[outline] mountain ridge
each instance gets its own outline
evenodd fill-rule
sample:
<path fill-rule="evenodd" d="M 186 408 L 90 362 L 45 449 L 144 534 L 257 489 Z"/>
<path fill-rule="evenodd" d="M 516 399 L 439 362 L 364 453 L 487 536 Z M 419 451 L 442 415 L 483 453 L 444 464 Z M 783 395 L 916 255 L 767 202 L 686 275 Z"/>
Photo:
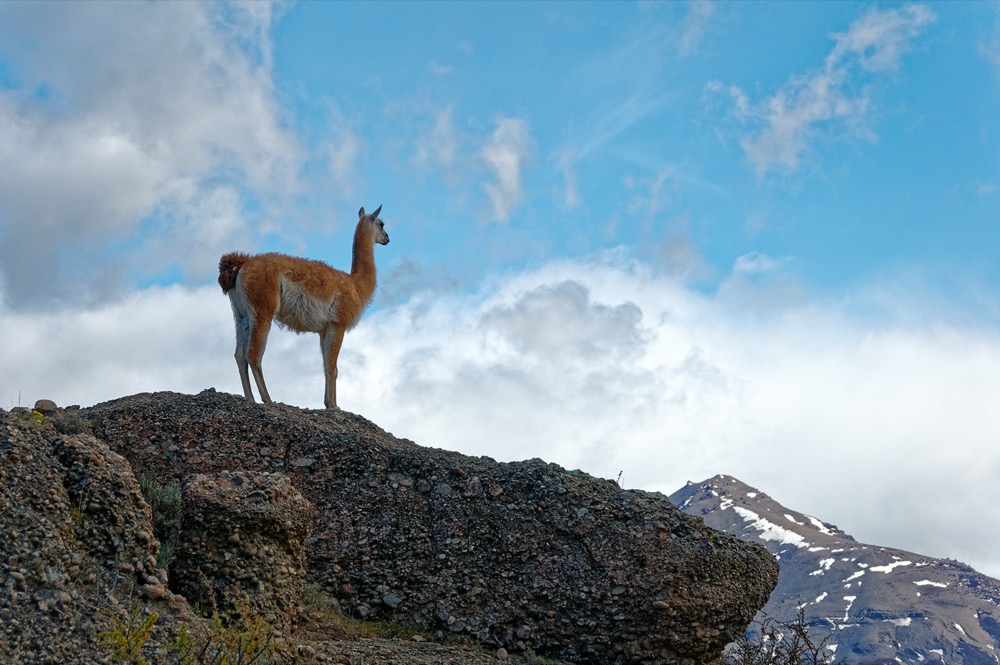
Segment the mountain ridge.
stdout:
<path fill-rule="evenodd" d="M 685 513 L 702 517 L 709 526 L 764 546 L 780 561 L 779 583 L 757 619 L 767 616 L 790 623 L 801 608 L 816 642 L 827 639 L 829 657 L 849 663 L 944 663 L 966 665 L 999 664 L 1000 618 L 1000 581 L 979 573 L 963 563 L 860 542 L 834 525 L 807 514 L 787 508 L 762 491 L 723 473 L 699 483 L 690 483 L 669 497 Z"/>

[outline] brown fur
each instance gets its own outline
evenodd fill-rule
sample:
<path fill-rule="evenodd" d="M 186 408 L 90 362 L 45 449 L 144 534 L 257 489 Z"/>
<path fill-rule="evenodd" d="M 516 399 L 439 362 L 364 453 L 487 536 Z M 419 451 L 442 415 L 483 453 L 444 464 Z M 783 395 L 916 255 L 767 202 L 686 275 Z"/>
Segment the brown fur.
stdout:
<path fill-rule="evenodd" d="M 246 398 L 252 400 L 248 368 L 252 373 L 262 400 L 270 403 L 261 368 L 261 362 L 272 320 L 296 332 L 317 332 L 321 337 L 326 385 L 324 402 L 328 408 L 336 408 L 336 392 L 337 362 L 344 334 L 357 323 L 372 297 L 376 287 L 376 272 L 374 260 L 374 243 L 389 244 L 382 222 L 378 217 L 380 206 L 372 215 L 365 215 L 363 207 L 359 212 L 359 221 L 355 231 L 350 274 L 335 269 L 322 262 L 273 253 L 251 256 L 237 252 L 224 255 L 220 261 L 219 285 L 230 298 L 236 324 L 237 343 L 236 358 Z"/>
<path fill-rule="evenodd" d="M 234 252 L 222 256 L 219 263 L 219 273 L 218 282 L 224 294 L 228 294 L 235 287 L 237 275 L 240 269 L 246 261 L 250 259 L 249 255 L 239 252 Z"/>

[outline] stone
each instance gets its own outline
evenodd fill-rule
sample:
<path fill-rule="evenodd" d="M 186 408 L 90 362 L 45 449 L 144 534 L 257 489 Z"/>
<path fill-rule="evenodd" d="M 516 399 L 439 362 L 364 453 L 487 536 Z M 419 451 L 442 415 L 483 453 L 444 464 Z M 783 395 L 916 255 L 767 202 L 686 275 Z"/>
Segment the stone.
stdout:
<path fill-rule="evenodd" d="M 58 407 L 54 401 L 47 399 L 38 399 L 34 406 L 34 410 L 47 416 L 58 412 Z"/>
<path fill-rule="evenodd" d="M 166 588 L 159 584 L 149 584 L 147 583 L 141 587 L 143 595 L 150 600 L 157 600 L 163 597 L 166 592 Z"/>
<path fill-rule="evenodd" d="M 232 617 L 249 613 L 262 617 L 273 616 L 275 629 L 288 632 L 296 626 L 304 584 L 305 541 L 312 527 L 315 509 L 291 484 L 284 474 L 259 473 L 240 471 L 223 471 L 217 474 L 198 474 L 187 478 L 183 485 L 179 523 L 179 541 L 171 571 L 173 589 L 198 603 L 206 615 L 216 612 Z"/>

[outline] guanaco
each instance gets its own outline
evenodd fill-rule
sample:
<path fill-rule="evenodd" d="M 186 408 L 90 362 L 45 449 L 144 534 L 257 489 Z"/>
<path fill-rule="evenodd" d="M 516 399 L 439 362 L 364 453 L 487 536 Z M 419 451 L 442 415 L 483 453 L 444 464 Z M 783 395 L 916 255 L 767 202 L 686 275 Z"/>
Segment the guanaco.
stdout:
<path fill-rule="evenodd" d="M 374 244 L 388 245 L 389 239 L 380 216 L 381 204 L 372 214 L 366 214 L 363 206 L 359 211 L 359 221 L 355 230 L 350 274 L 337 270 L 322 262 L 275 253 L 252 255 L 235 252 L 220 257 L 218 281 L 224 293 L 229 296 L 236 328 L 236 359 L 246 400 L 253 401 L 248 369 L 252 372 L 261 400 L 271 402 L 264 380 L 261 363 L 272 321 L 276 320 L 281 326 L 299 333 L 314 332 L 320 335 L 325 377 L 324 405 L 329 409 L 337 409 L 336 393 L 337 363 L 345 332 L 356 325 L 373 296 L 376 286 Z"/>

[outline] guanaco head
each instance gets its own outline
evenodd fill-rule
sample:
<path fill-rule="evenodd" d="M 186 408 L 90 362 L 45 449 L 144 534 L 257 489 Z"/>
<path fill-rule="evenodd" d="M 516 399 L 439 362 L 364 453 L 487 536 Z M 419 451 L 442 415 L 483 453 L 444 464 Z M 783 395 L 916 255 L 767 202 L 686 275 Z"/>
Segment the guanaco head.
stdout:
<path fill-rule="evenodd" d="M 363 207 L 359 211 L 359 221 L 367 218 L 372 228 L 374 236 L 374 242 L 379 244 L 386 245 L 389 243 L 389 238 L 384 229 L 384 222 L 378 216 L 382 207 L 381 205 L 372 213 L 367 216 Z"/>

